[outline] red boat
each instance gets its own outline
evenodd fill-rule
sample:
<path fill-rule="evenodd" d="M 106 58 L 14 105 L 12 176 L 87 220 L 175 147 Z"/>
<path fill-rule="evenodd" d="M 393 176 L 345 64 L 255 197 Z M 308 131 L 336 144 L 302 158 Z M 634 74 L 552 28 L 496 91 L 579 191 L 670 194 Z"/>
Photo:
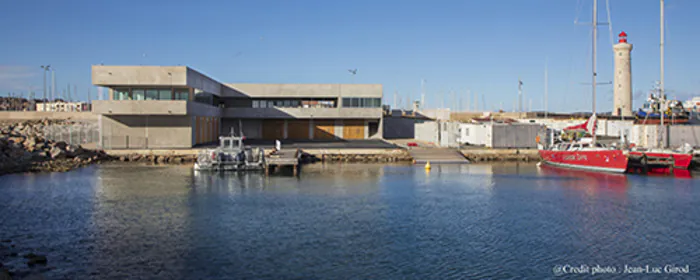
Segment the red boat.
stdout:
<path fill-rule="evenodd" d="M 648 151 L 630 151 L 628 155 L 629 161 L 628 169 L 627 171 L 631 173 L 640 173 L 654 175 L 673 175 L 677 177 L 690 177 L 690 172 L 689 170 L 694 156 L 690 153 L 683 153 L 670 150 L 650 150 Z"/>
<path fill-rule="evenodd" d="M 619 173 L 624 173 L 627 169 L 628 163 L 628 159 L 622 150 L 606 148 L 605 146 L 590 139 L 583 138 L 583 139 L 575 141 L 559 143 L 554 145 L 548 149 L 539 150 L 539 153 L 545 164 L 562 167 L 586 170 Z M 589 120 L 582 124 L 565 128 L 563 132 L 574 133 L 588 133 L 595 130 L 595 125 L 597 120 L 594 114 Z"/>

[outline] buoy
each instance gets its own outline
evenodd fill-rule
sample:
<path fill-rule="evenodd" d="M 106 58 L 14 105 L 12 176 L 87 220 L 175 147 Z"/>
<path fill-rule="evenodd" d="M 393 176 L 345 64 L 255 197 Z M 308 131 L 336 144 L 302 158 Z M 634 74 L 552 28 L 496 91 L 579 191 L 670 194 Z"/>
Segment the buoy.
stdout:
<path fill-rule="evenodd" d="M 431 169 L 431 166 L 429 161 L 428 161 L 425 166 L 426 171 L 427 170 Z"/>

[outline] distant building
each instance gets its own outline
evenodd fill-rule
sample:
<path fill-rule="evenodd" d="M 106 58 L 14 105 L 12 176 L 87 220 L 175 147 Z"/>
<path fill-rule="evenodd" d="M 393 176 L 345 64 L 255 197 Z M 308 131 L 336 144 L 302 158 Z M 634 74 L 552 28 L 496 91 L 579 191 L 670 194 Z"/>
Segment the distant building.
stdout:
<path fill-rule="evenodd" d="M 37 103 L 36 106 L 36 111 L 59 112 L 80 112 L 89 111 L 89 104 L 82 102 L 68 102 L 59 101 L 55 102 Z"/>
<path fill-rule="evenodd" d="M 92 66 L 92 82 L 96 85 L 109 88 L 109 100 L 93 101 L 93 112 L 100 115 L 100 121 L 103 146 L 109 148 L 181 148 L 216 142 L 219 136 L 233 133 L 251 139 L 365 139 L 382 137 L 382 85 L 376 84 L 224 84 L 186 66 L 104 66 Z"/>

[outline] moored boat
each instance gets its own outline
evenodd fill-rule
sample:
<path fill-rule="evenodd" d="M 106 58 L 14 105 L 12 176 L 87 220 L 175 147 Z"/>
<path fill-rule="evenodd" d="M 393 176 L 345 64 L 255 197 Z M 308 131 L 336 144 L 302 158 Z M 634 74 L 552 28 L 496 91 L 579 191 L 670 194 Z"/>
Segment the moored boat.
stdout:
<path fill-rule="evenodd" d="M 220 141 L 220 146 L 214 149 L 207 149 L 200 152 L 194 165 L 195 171 L 211 170 L 212 171 L 241 171 L 264 170 L 265 161 L 264 150 L 260 148 L 243 147 L 243 142 L 244 138 L 231 136 L 219 137 Z"/>

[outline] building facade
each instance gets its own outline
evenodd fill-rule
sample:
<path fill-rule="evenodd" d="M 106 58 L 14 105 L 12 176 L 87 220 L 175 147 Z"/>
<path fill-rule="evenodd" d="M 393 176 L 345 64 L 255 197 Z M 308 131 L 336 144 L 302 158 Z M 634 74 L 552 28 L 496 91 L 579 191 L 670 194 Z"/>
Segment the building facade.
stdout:
<path fill-rule="evenodd" d="M 383 92 L 381 85 L 350 84 L 224 84 L 188 67 L 182 66 L 103 66 L 92 66 L 92 84 L 109 88 L 109 100 L 93 101 L 93 110 L 99 117 L 102 135 L 102 146 L 108 148 L 183 148 L 216 142 L 219 136 L 233 134 L 252 139 L 280 140 L 285 139 L 308 140 L 359 139 L 382 138 L 382 112 L 381 103 Z"/>

